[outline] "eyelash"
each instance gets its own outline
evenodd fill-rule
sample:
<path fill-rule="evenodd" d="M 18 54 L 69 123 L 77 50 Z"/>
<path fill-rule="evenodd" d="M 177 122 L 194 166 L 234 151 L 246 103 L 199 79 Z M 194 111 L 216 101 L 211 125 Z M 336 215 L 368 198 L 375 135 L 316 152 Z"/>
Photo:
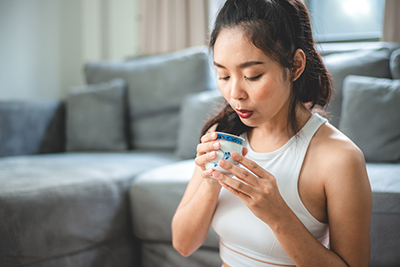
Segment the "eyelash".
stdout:
<path fill-rule="evenodd" d="M 258 75 L 254 77 L 246 77 L 245 75 L 245 79 L 249 81 L 255 81 L 259 79 L 262 75 L 261 73 L 260 75 Z M 220 77 L 219 80 L 225 80 L 225 81 L 229 79 L 230 77 L 231 76 L 228 76 L 224 77 Z"/>
<path fill-rule="evenodd" d="M 259 75 L 252 77 L 245 77 L 245 79 L 251 81 L 255 81 L 259 79 L 262 75 L 261 73 L 260 75 Z"/>

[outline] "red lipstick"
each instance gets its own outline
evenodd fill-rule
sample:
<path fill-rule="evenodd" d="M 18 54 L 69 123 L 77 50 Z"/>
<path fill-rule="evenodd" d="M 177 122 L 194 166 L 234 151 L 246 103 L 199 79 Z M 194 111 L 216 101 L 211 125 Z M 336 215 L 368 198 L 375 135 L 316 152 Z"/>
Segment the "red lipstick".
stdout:
<path fill-rule="evenodd" d="M 236 111 L 238 115 L 242 118 L 245 118 L 246 119 L 251 117 L 253 113 L 253 111 L 242 109 L 237 109 Z"/>

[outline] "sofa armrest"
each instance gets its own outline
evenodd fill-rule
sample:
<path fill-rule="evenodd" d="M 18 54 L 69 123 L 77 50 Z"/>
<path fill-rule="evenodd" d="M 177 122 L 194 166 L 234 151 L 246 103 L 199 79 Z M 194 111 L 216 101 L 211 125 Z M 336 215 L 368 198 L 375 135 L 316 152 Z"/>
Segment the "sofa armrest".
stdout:
<path fill-rule="evenodd" d="M 64 103 L 57 101 L 46 101 L 44 102 L 0 102 L 0 157 L 8 156 L 25 155 L 43 153 L 52 153 L 65 151 L 65 108 Z"/>

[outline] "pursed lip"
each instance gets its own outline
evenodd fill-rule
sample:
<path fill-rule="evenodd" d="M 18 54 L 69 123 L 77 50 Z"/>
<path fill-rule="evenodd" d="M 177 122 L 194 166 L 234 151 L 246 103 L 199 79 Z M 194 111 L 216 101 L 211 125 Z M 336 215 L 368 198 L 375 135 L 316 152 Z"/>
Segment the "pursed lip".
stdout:
<path fill-rule="evenodd" d="M 250 118 L 252 116 L 253 112 L 254 111 L 243 109 L 236 109 L 237 114 L 242 118 Z"/>

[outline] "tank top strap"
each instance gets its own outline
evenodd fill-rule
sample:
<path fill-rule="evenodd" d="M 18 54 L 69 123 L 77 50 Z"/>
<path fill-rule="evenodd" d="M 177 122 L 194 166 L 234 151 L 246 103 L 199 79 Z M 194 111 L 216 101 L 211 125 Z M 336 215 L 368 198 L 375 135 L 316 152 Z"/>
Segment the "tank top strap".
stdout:
<path fill-rule="evenodd" d="M 298 132 L 299 138 L 303 141 L 303 145 L 304 143 L 308 144 L 310 142 L 314 135 L 317 131 L 323 124 L 327 122 L 327 119 L 321 116 L 317 113 L 314 113 L 307 122 L 302 129 Z"/>

